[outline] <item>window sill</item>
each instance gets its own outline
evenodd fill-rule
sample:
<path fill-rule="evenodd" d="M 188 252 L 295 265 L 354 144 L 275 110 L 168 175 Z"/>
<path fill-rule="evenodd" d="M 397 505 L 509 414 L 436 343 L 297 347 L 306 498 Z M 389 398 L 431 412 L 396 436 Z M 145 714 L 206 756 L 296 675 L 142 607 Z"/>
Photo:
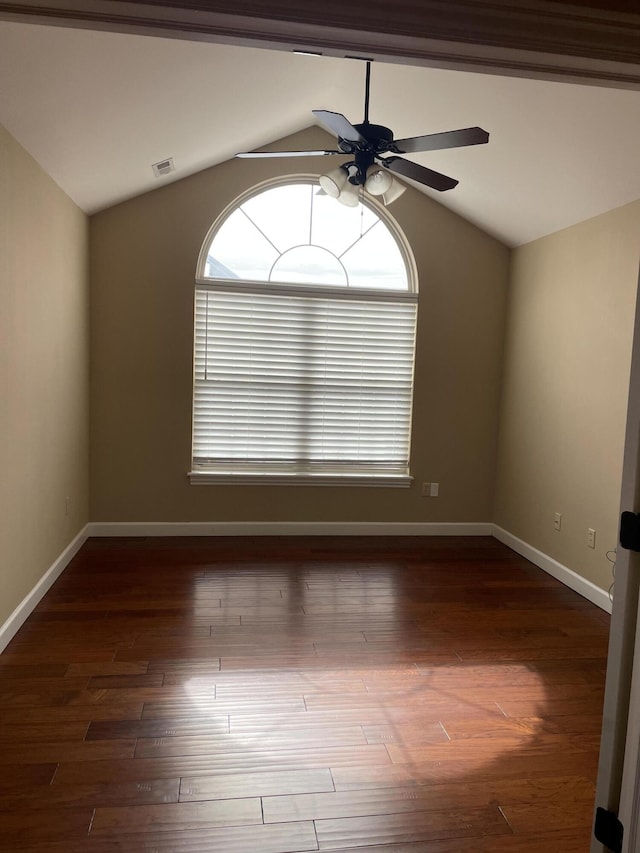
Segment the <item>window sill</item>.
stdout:
<path fill-rule="evenodd" d="M 414 478 L 407 474 L 385 474 L 381 473 L 361 474 L 336 474 L 303 472 L 297 473 L 288 472 L 284 473 L 247 471 L 227 472 L 205 471 L 189 471 L 188 476 L 190 485 L 274 485 L 376 487 L 409 488 Z"/>

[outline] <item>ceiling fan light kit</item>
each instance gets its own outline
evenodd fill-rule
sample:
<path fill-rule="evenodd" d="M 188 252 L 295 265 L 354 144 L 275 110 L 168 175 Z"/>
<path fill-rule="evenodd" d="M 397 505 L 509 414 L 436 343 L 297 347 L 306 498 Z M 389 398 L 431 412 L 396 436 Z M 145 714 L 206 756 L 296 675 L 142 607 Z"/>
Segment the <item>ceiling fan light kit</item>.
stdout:
<path fill-rule="evenodd" d="M 354 207 L 359 203 L 360 190 L 364 189 L 370 195 L 379 197 L 385 206 L 389 205 L 404 193 L 406 186 L 394 179 L 392 175 L 382 167 L 375 165 L 369 168 L 363 184 L 359 174 L 352 164 L 344 164 L 319 177 L 319 183 L 323 193 L 339 201 L 347 206 Z"/>
<path fill-rule="evenodd" d="M 351 155 L 354 159 L 319 177 L 320 186 L 328 195 L 349 206 L 357 206 L 361 187 L 370 194 L 381 197 L 385 205 L 392 203 L 407 189 L 389 173 L 393 173 L 415 181 L 440 192 L 452 189 L 458 184 L 457 180 L 396 155 L 482 144 L 488 143 L 489 134 L 479 126 L 397 140 L 389 128 L 369 122 L 370 62 L 366 61 L 364 121 L 353 126 L 343 114 L 324 110 L 312 110 L 317 120 L 338 138 L 338 150 L 274 152 L 249 152 L 235 155 L 239 157 L 293 157 L 306 156 Z"/>

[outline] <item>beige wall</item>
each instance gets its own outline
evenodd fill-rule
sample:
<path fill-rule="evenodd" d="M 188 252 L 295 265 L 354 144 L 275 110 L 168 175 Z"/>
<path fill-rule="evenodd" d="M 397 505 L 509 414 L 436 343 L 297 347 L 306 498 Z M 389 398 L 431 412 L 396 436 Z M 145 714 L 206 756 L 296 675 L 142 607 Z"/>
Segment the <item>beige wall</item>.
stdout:
<path fill-rule="evenodd" d="M 327 165 L 316 158 L 303 161 L 231 161 L 95 215 L 91 219 L 91 431 L 91 517 L 93 521 L 491 521 L 497 421 L 509 252 L 503 245 L 411 188 L 390 208 L 414 248 L 419 273 L 420 299 L 411 469 L 416 481 L 410 490 L 379 488 L 192 486 L 187 481 L 190 460 L 193 282 L 197 256 L 207 231 L 222 209 L 243 191 L 261 181 L 287 171 L 311 172 Z M 282 142 L 283 148 L 325 147 L 328 138 L 321 131 L 311 130 Z M 440 498 L 421 498 L 419 485 L 423 480 L 440 482 Z"/>
<path fill-rule="evenodd" d="M 495 514 L 495 523 L 605 589 L 611 584 L 611 566 L 606 559 L 606 550 L 616 548 L 623 448 L 640 246 L 640 202 L 635 202 L 517 249 L 513 251 L 506 344 Z M 596 529 L 596 550 L 586 548 L 588 527 Z M 554 513 L 562 513 L 562 531 L 554 531 Z"/>
<path fill-rule="evenodd" d="M 0 125 L 0 472 L 0 621 L 1 625 L 88 521 L 88 219 Z M 70 508 L 66 515 L 66 497 Z"/>

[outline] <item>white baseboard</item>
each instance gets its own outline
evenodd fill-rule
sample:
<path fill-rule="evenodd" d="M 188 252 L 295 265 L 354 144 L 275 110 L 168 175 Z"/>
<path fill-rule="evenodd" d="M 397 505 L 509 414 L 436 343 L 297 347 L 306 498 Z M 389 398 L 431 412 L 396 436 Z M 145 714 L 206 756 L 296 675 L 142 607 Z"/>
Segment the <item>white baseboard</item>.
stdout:
<path fill-rule="evenodd" d="M 492 529 L 494 537 L 531 562 L 608 613 L 612 613 L 612 605 L 607 592 L 581 576 L 572 570 L 495 524 Z"/>
<path fill-rule="evenodd" d="M 329 522 L 325 523 L 313 522 L 133 522 L 127 523 L 93 522 L 88 525 L 88 535 L 93 537 L 174 536 L 346 536 L 492 536 L 493 528 L 492 523 L 455 523 Z"/>
<path fill-rule="evenodd" d="M 88 525 L 86 525 L 58 557 L 41 578 L 8 618 L 0 627 L 0 652 L 5 648 L 44 596 L 80 549 L 88 537 Z"/>

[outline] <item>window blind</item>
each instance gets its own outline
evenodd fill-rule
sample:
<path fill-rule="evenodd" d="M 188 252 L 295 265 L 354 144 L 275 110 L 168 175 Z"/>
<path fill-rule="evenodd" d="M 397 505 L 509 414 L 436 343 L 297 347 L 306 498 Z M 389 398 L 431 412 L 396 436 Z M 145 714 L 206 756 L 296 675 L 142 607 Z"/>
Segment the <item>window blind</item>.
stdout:
<path fill-rule="evenodd" d="M 193 450 L 193 468 L 221 471 L 300 471 L 407 474 L 408 466 L 416 311 L 416 302 L 357 298 L 332 298 L 327 296 L 196 288 Z"/>

